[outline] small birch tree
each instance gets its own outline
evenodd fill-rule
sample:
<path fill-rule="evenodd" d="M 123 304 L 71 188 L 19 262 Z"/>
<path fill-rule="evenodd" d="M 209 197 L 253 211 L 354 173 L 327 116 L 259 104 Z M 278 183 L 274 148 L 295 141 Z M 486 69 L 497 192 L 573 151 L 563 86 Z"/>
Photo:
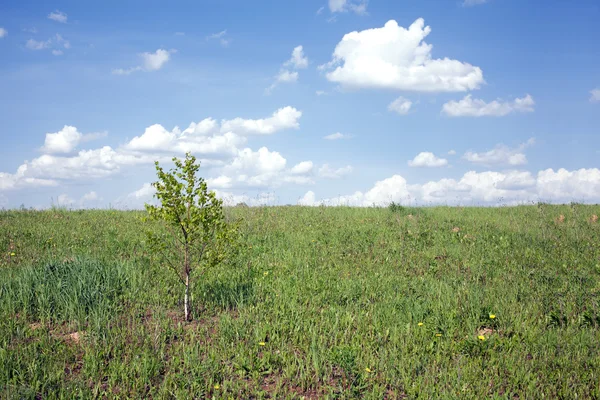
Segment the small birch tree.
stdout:
<path fill-rule="evenodd" d="M 145 204 L 149 220 L 159 221 L 166 229 L 161 233 L 148 231 L 148 240 L 151 250 L 161 255 L 168 266 L 174 271 L 185 288 L 184 299 L 184 314 L 186 322 L 192 320 L 190 291 L 192 272 L 199 267 L 212 267 L 223 261 L 234 239 L 236 227 L 226 222 L 223 211 L 222 200 L 218 199 L 213 191 L 209 192 L 205 180 L 197 175 L 200 165 L 189 152 L 183 161 L 173 157 L 175 168 L 165 172 L 158 162 L 155 163 L 158 180 L 151 185 L 156 189 L 155 197 L 159 200 L 160 206 Z"/>

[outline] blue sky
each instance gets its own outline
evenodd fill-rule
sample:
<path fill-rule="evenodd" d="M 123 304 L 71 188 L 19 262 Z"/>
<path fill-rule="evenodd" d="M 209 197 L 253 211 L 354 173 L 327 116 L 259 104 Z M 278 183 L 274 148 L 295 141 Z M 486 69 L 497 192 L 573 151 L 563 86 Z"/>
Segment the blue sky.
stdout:
<path fill-rule="evenodd" d="M 147 183 L 154 181 L 153 161 L 183 155 L 189 149 L 202 161 L 202 172 L 213 189 L 230 203 L 383 205 L 392 200 L 406 204 L 510 204 L 537 201 L 567 202 L 572 201 L 600 202 L 600 44 L 600 5 L 596 0 L 529 2 L 510 0 L 379 0 L 261 1 L 229 0 L 167 3 L 162 1 L 95 2 L 26 1 L 0 3 L 0 207 L 45 207 L 58 203 L 71 207 L 139 207 L 153 195 Z"/>

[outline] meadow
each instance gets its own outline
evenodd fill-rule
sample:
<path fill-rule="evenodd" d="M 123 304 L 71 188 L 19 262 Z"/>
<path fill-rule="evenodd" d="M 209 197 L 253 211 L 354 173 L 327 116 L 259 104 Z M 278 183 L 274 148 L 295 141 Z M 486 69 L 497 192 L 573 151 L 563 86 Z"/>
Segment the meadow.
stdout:
<path fill-rule="evenodd" d="M 139 211 L 94 210 L 0 211 L 0 399 L 177 398 L 262 398 L 471 399 L 600 398 L 600 223 L 592 216 L 600 214 L 600 205 L 539 205 L 491 208 L 447 207 L 418 208 L 228 207 L 227 216 L 240 221 L 240 239 L 235 253 L 217 268 L 200 272 L 192 289 L 195 320 L 186 324 L 182 315 L 183 288 L 168 268 L 150 254 L 145 244 L 145 227 Z"/>

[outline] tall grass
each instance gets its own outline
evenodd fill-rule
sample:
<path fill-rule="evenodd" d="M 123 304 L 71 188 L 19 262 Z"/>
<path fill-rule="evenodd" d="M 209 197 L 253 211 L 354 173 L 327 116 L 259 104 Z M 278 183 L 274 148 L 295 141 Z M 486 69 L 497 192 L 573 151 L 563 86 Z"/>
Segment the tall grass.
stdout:
<path fill-rule="evenodd" d="M 146 252 L 138 213 L 107 211 L 0 212 L 0 393 L 9 398 L 59 397 L 180 398 L 415 398 L 599 398 L 600 357 L 600 224 L 591 217 L 600 213 L 599 206 L 540 206 L 483 208 L 405 208 L 378 209 L 278 207 L 229 209 L 230 218 L 242 218 L 242 252 L 215 270 L 202 271 L 193 290 L 197 319 L 189 325 L 181 320 L 181 288 L 168 271 Z M 82 333 L 79 342 L 68 338 L 73 332 Z"/>

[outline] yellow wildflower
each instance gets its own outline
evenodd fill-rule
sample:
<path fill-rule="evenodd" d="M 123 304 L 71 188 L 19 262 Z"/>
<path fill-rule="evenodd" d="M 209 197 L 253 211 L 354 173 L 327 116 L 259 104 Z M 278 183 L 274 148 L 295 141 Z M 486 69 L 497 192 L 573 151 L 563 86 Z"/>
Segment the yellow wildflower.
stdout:
<path fill-rule="evenodd" d="M 495 319 L 496 317 L 496 315 L 494 314 L 489 314 L 489 318 L 491 319 Z"/>
<path fill-rule="evenodd" d="M 12 253 L 11 251 L 10 256 L 14 256 L 13 257 L 16 255 L 13 251 Z"/>
<path fill-rule="evenodd" d="M 220 390 L 220 385 L 219 384 L 215 384 L 214 387 L 214 389 L 218 390 L 219 388 Z"/>
<path fill-rule="evenodd" d="M 441 333 L 437 333 L 436 336 L 436 337 L 440 337 L 443 335 Z"/>
<path fill-rule="evenodd" d="M 371 373 L 373 371 L 371 369 L 367 367 L 366 369 L 365 367 L 365 371 L 368 373 Z"/>
<path fill-rule="evenodd" d="M 480 335 L 479 334 L 478 339 L 483 341 L 486 340 L 485 336 L 484 335 Z"/>
<path fill-rule="evenodd" d="M 259 342 L 259 344 L 258 342 L 259 346 L 264 346 L 267 344 L 264 342 Z"/>
<path fill-rule="evenodd" d="M 424 324 L 423 322 L 420 322 L 416 325 L 421 326 L 425 325 Z"/>
<path fill-rule="evenodd" d="M 265 271 L 264 274 L 266 276 L 270 273 L 267 271 Z"/>

